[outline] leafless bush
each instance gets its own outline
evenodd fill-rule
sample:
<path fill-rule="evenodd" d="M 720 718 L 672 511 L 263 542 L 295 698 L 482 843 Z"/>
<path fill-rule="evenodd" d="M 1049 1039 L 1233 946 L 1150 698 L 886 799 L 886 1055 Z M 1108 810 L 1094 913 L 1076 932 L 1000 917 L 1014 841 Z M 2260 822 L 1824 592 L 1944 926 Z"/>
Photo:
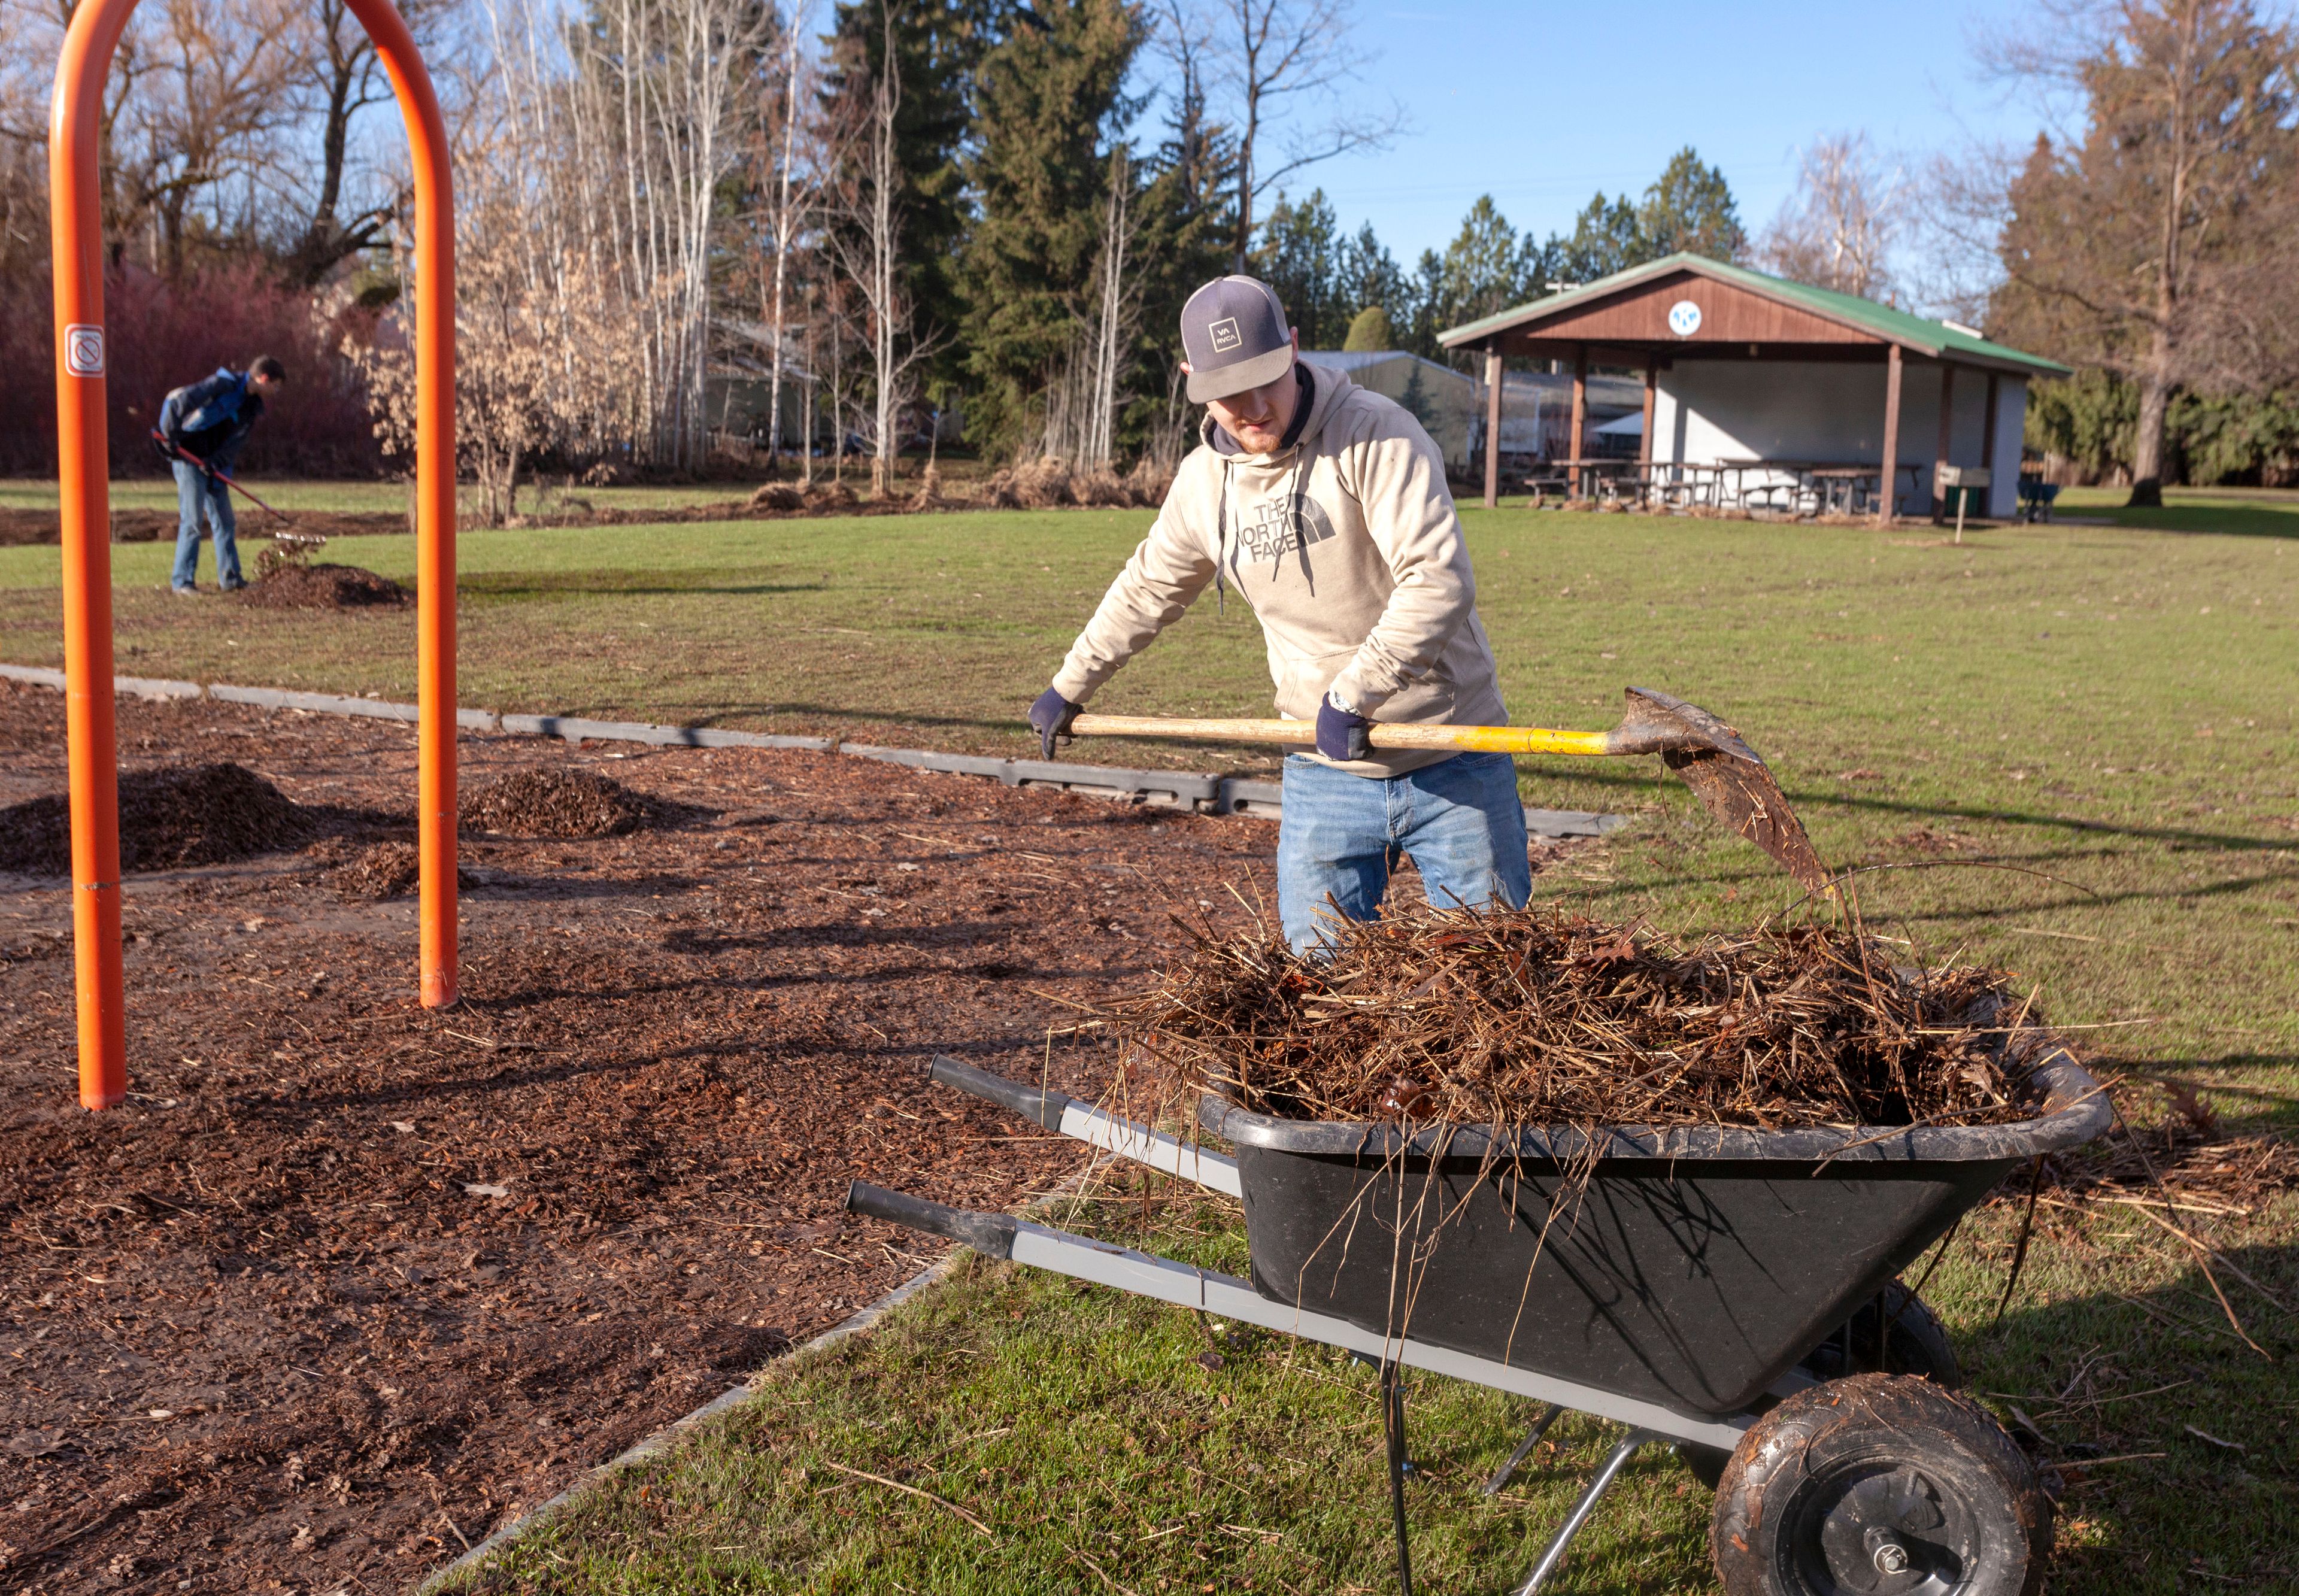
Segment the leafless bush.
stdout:
<path fill-rule="evenodd" d="M 603 270 L 580 252 L 559 256 L 554 271 L 535 272 L 536 245 L 518 212 L 499 205 L 466 215 L 457 263 L 457 466 L 476 483 L 476 519 L 485 525 L 502 526 L 516 514 L 520 469 L 542 451 L 580 453 L 617 420 L 636 426 L 627 374 L 643 356 L 644 326 L 634 320 Z M 416 372 L 407 323 L 411 309 L 388 319 L 382 336 L 370 344 L 347 343 L 345 350 L 367 382 L 378 436 L 386 455 L 411 460 L 416 447 Z"/>
<path fill-rule="evenodd" d="M 1171 488 L 1175 471 L 1173 463 L 1162 463 L 1150 454 L 1145 453 L 1135 463 L 1125 480 L 1135 504 L 1151 507 L 1161 505 Z"/>

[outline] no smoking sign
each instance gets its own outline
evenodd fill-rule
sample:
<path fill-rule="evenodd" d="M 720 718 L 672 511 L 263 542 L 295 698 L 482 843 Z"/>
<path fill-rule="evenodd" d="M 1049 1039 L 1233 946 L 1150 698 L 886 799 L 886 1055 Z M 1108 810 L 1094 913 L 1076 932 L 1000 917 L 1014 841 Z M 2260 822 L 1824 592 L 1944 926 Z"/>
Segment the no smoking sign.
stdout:
<path fill-rule="evenodd" d="M 64 337 L 64 355 L 67 373 L 75 377 L 99 378 L 104 374 L 104 329 L 99 325 L 72 324 L 66 327 Z"/>

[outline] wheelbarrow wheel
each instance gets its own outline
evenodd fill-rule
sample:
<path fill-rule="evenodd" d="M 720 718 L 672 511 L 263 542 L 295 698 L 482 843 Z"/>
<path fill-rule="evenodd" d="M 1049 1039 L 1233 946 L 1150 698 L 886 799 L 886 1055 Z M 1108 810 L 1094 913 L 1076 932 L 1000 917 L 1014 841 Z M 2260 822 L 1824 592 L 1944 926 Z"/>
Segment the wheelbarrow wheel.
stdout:
<path fill-rule="evenodd" d="M 1767 1413 L 1747 1432 L 1723 1473 L 1712 1524 L 1712 1552 L 1726 1596 L 2033 1596 L 2043 1589 L 2052 1540 L 2052 1509 L 2024 1455 L 1985 1409 L 1923 1378 L 1860 1374 L 1799 1392 Z"/>

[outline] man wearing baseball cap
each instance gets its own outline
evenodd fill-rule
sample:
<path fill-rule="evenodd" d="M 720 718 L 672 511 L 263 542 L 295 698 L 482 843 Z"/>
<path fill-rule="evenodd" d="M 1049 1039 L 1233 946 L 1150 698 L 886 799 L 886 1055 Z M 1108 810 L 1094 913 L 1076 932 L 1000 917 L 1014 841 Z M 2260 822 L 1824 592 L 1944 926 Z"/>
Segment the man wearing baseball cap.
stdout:
<path fill-rule="evenodd" d="M 1229 275 L 1204 285 L 1183 307 L 1182 334 L 1190 398 L 1207 406 L 1200 445 L 1183 461 L 1155 524 L 1121 571 L 1029 716 L 1048 754 L 1093 693 L 1212 584 L 1246 596 L 1261 620 L 1281 714 L 1316 722 L 1316 752 L 1286 757 L 1279 852 L 1279 915 L 1289 943 L 1304 953 L 1322 940 L 1323 919 L 1376 917 L 1396 862 L 1411 857 L 1434 904 L 1524 903 L 1530 890 L 1526 834 L 1512 760 L 1505 754 L 1369 748 L 1365 730 L 1372 722 L 1496 725 L 1506 721 L 1492 653 L 1474 609 L 1474 580 L 1438 449 L 1409 411 L 1332 372 L 1313 372 L 1297 359 L 1298 339 L 1274 292 L 1253 278 Z"/>

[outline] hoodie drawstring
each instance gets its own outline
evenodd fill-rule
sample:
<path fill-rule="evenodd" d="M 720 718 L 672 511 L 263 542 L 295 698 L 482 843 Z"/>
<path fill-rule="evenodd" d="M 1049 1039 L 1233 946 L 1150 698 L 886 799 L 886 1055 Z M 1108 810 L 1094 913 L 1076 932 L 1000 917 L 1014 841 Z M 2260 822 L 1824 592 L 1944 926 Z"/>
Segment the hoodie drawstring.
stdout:
<path fill-rule="evenodd" d="M 1307 551 L 1308 529 L 1302 514 L 1302 486 L 1307 468 L 1307 456 L 1311 445 L 1305 439 L 1298 448 L 1294 477 L 1289 494 L 1289 510 L 1298 560 L 1312 598 L 1315 594 L 1314 575 Z"/>
<path fill-rule="evenodd" d="M 1227 561 L 1227 539 L 1228 534 L 1226 509 L 1230 488 L 1231 463 L 1226 459 L 1223 462 L 1223 479 L 1217 497 L 1216 523 L 1217 542 L 1216 566 L 1217 618 L 1225 614 L 1225 591 L 1223 569 Z"/>

